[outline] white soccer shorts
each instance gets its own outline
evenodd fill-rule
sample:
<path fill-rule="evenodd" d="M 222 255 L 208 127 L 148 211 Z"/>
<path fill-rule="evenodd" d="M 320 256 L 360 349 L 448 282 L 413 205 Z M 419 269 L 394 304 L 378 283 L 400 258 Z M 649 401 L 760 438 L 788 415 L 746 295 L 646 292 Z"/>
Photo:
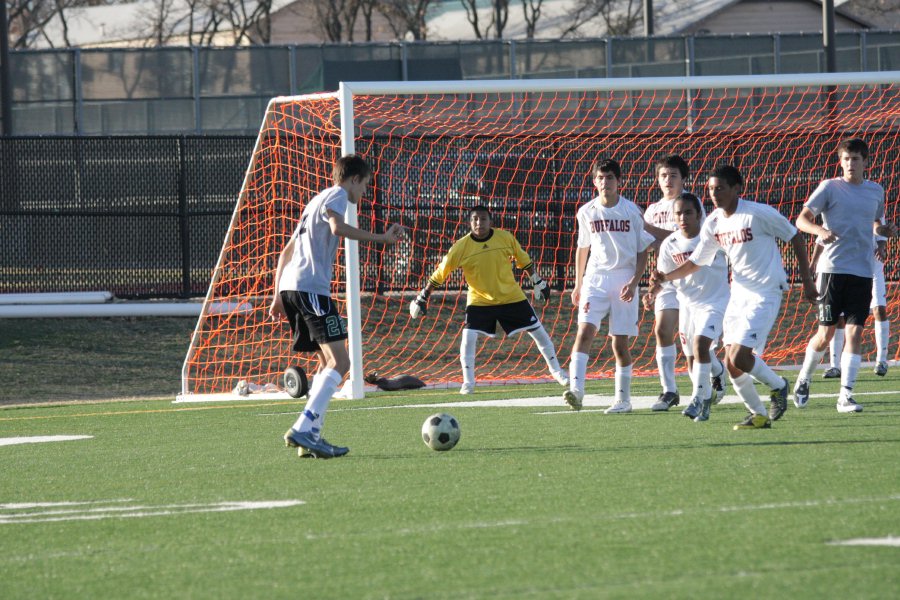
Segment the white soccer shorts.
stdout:
<path fill-rule="evenodd" d="M 591 280 L 583 285 L 578 310 L 578 323 L 588 323 L 598 328 L 603 319 L 609 316 L 608 335 L 619 335 L 636 336 L 638 332 L 639 305 L 637 292 L 631 302 L 625 302 L 620 299 L 620 292 L 634 274 L 627 271 L 612 271 L 606 273 L 594 275 Z"/>
<path fill-rule="evenodd" d="M 655 298 L 654 309 L 656 313 L 670 309 L 679 310 L 679 303 L 676 290 L 672 282 L 666 282 L 662 283 L 662 288 Z"/>
<path fill-rule="evenodd" d="M 725 313 L 723 326 L 724 330 L 723 345 L 735 344 L 752 348 L 759 356 L 763 353 L 768 336 L 779 314 L 783 293 L 781 289 L 767 290 L 760 292 L 751 291 L 741 287 L 733 285 L 730 300 Z"/>
<path fill-rule="evenodd" d="M 720 309 L 711 308 L 707 306 L 697 307 L 683 302 L 679 316 L 679 334 L 683 353 L 688 357 L 693 357 L 693 341 L 699 334 L 713 340 L 713 348 L 723 332 L 724 314 Z"/>
<path fill-rule="evenodd" d="M 879 261 L 875 261 L 875 266 L 873 280 L 872 300 L 870 306 L 873 309 L 880 306 L 887 306 L 886 297 L 886 285 L 884 271 L 884 264 Z"/>

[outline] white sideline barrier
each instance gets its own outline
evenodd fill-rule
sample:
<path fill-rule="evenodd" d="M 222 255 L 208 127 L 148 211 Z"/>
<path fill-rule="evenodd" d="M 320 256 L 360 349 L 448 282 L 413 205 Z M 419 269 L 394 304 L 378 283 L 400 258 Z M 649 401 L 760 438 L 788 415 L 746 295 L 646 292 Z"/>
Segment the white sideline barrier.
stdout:
<path fill-rule="evenodd" d="M 94 291 L 92 292 L 67 292 L 45 293 L 22 293 L 0 294 L 0 305 L 39 304 L 88 304 L 105 303 L 111 301 L 113 297 L 112 293 L 105 291 Z"/>

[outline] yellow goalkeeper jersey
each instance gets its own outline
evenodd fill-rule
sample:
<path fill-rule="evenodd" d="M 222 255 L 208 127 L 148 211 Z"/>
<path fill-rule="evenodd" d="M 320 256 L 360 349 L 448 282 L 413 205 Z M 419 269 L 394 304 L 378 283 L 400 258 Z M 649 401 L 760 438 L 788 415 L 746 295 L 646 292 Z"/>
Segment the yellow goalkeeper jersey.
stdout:
<path fill-rule="evenodd" d="M 512 234 L 504 230 L 492 228 L 488 239 L 480 241 L 473 239 L 471 233 L 454 243 L 450 250 L 430 277 L 430 282 L 434 288 L 440 288 L 455 269 L 461 268 L 468 286 L 467 305 L 488 306 L 508 304 L 522 301 L 526 298 L 513 273 L 512 265 L 513 259 L 518 268 L 523 269 L 530 268 L 533 262 Z"/>

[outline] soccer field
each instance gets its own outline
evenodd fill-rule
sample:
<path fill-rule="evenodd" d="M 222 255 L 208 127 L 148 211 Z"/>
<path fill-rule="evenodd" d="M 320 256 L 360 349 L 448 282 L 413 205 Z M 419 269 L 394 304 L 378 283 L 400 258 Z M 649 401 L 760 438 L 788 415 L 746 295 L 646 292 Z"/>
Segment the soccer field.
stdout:
<path fill-rule="evenodd" d="M 327 438 L 352 448 L 347 458 L 327 460 L 301 459 L 280 440 L 302 404 L 295 401 L 254 401 L 197 406 L 158 401 L 7 408 L 0 411 L 0 598 L 675 598 L 888 598 L 900 588 L 900 395 L 893 371 L 883 380 L 866 370 L 857 387 L 863 414 L 838 414 L 833 405 L 838 383 L 817 378 L 808 409 L 792 408 L 771 430 L 731 431 L 745 411 L 734 402 L 715 406 L 709 423 L 693 423 L 676 412 L 605 415 L 597 409 L 574 413 L 555 402 L 495 402 L 501 400 L 559 396 L 557 385 L 481 388 L 467 400 L 496 401 L 487 406 L 441 406 L 462 400 L 458 394 L 434 391 L 374 394 L 362 401 L 334 401 L 328 415 Z M 461 421 L 462 440 L 451 452 L 435 453 L 422 444 L 419 431 L 426 415 L 449 411 Z M 654 379 L 636 379 L 634 395 L 651 395 L 658 385 Z M 587 391 L 609 397 L 610 382 L 593 382 Z M 77 439 L 39 443 L 33 436 L 85 436 Z"/>

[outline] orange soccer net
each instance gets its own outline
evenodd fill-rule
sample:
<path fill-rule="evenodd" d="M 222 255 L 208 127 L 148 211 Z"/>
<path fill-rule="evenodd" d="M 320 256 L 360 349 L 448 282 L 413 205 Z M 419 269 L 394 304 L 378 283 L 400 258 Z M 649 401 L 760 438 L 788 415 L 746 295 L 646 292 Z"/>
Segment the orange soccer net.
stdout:
<path fill-rule="evenodd" d="M 408 226 L 409 237 L 393 247 L 359 245 L 364 372 L 388 377 L 411 373 L 433 385 L 461 380 L 458 351 L 465 306 L 464 284 L 459 271 L 430 302 L 427 318 L 410 320 L 406 307 L 454 241 L 468 232 L 467 209 L 479 201 L 492 208 L 495 226 L 513 232 L 555 291 L 551 302 L 539 314 L 566 364 L 574 338 L 576 320 L 568 292 L 572 287 L 576 208 L 595 195 L 588 169 L 597 156 L 613 157 L 623 165 L 622 193 L 643 207 L 660 197 L 653 166 L 662 154 L 680 153 L 694 170 L 687 186 L 702 195 L 708 169 L 723 161 L 738 165 L 746 179 L 745 196 L 774 205 L 792 221 L 819 181 L 840 174 L 835 149 L 840 139 L 852 135 L 866 138 L 874 152 L 869 177 L 885 186 L 891 219 L 900 183 L 900 102 L 897 84 L 742 88 L 641 90 L 637 79 L 630 91 L 432 93 L 409 95 L 360 95 L 353 97 L 355 148 L 373 165 L 375 176 L 370 195 L 359 204 L 359 226 L 381 232 L 390 222 Z M 292 232 L 305 202 L 330 184 L 331 165 L 341 150 L 340 107 L 336 94 L 322 95 L 275 99 L 271 103 L 184 367 L 182 394 L 228 393 L 239 378 L 258 383 L 278 383 L 286 365 L 308 366 L 307 359 L 290 353 L 288 324 L 269 321 L 267 314 L 277 257 Z M 480 340 L 476 373 L 480 382 L 547 379 L 546 367 L 528 335 L 507 339 Z M 766 356 L 771 364 L 797 364 L 814 327 L 814 313 L 795 288 L 786 295 L 779 321 L 770 338 Z M 652 313 L 642 312 L 641 335 L 632 343 L 636 372 L 655 373 Z M 609 376 L 614 366 L 610 347 L 598 336 L 589 370 L 590 376 Z M 897 305 L 897 262 L 888 260 L 889 311 Z M 344 299 L 343 249 L 338 256 L 333 292 L 338 301 Z M 873 359 L 871 330 L 866 337 L 865 358 Z M 796 276 L 795 259 L 785 251 L 785 265 Z"/>

